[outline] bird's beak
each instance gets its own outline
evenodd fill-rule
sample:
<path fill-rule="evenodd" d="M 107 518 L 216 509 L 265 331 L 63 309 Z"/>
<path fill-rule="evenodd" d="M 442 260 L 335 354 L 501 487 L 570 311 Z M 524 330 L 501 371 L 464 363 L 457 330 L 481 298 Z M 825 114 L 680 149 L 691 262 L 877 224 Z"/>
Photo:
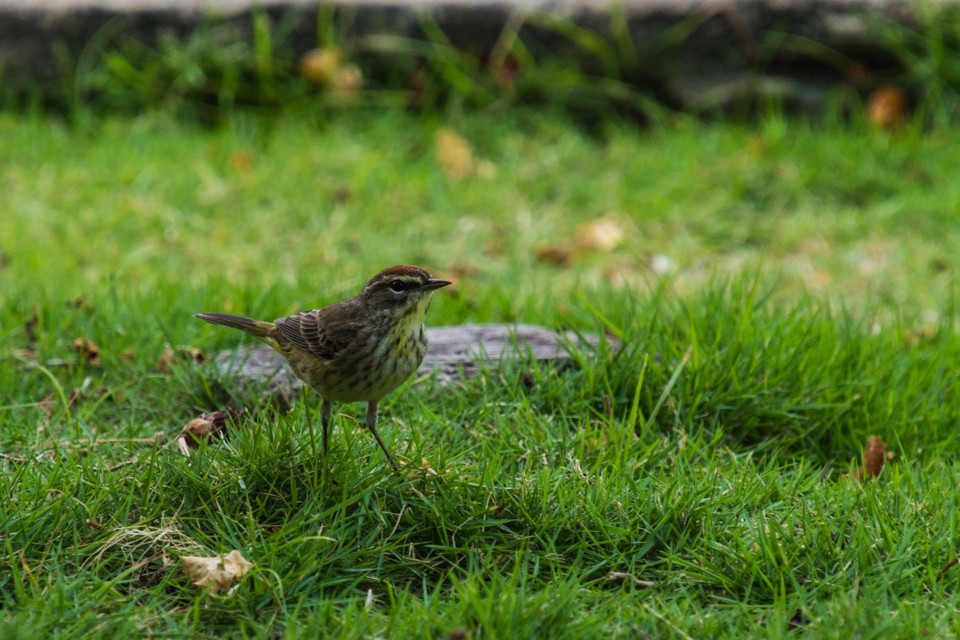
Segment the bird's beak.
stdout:
<path fill-rule="evenodd" d="M 433 278 L 429 278 L 420 288 L 427 291 L 442 288 L 453 283 L 450 281 L 439 279 Z"/>

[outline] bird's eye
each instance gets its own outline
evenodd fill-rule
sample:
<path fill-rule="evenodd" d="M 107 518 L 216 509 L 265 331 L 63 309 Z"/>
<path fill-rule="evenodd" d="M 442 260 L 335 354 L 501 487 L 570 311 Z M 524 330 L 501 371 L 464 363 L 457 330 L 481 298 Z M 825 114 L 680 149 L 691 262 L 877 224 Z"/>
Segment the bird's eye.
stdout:
<path fill-rule="evenodd" d="M 389 285 L 392 291 L 396 292 L 400 292 L 404 290 L 405 286 L 403 282 L 398 279 L 393 279 Z"/>

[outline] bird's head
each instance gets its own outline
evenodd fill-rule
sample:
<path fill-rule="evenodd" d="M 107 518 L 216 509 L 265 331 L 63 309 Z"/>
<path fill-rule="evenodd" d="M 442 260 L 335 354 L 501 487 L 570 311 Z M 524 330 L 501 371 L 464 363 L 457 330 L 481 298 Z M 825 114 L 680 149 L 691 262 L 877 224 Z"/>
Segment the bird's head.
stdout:
<path fill-rule="evenodd" d="M 434 278 L 425 270 L 415 266 L 399 265 L 385 269 L 373 277 L 364 287 L 358 296 L 364 303 L 386 313 L 422 323 L 434 290 L 451 284 L 450 281 Z"/>

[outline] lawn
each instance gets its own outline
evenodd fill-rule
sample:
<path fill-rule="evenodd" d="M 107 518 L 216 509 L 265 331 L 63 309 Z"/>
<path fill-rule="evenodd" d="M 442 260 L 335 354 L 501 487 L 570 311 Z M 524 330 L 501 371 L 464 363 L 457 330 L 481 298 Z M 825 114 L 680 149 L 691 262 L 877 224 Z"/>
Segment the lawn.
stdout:
<path fill-rule="evenodd" d="M 561 116 L 527 110 L 467 114 L 441 127 L 429 117 L 359 110 L 334 116 L 237 117 L 212 131 L 151 115 L 70 126 L 40 116 L 0 115 L 0 537 L 0 637 L 228 636 L 385 638 L 832 637 L 948 637 L 960 629 L 960 499 L 957 494 L 960 394 L 957 294 L 960 133 L 938 129 L 877 130 L 856 121 L 820 125 L 770 114 L 752 125 L 697 122 L 681 116 L 647 129 L 616 121 L 588 133 Z M 381 403 L 381 434 L 405 468 L 396 476 L 363 425 L 362 405 L 343 406 L 327 460 L 319 452 L 316 397 L 295 398 L 291 407 L 241 388 L 196 359 L 249 342 L 243 335 L 194 320 L 197 311 L 225 311 L 269 319 L 353 295 L 379 268 L 414 262 L 457 284 L 436 294 L 427 323 L 528 322 L 607 335 L 601 349 L 578 352 L 569 364 L 506 363 L 449 388 L 429 377 L 410 382 Z M 235 548 L 255 567 L 230 589 L 213 594 L 184 576 L 182 557 L 224 555 Z M 196 414 L 232 406 L 248 409 L 226 440 L 210 442 L 185 458 L 173 439 Z M 856 477 L 868 435 L 887 443 L 880 476 Z"/>

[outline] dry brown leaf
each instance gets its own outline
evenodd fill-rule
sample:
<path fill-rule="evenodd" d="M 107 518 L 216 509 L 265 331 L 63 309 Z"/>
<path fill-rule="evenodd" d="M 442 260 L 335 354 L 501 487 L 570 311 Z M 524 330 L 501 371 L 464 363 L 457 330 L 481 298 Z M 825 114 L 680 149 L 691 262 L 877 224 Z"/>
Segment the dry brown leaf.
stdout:
<path fill-rule="evenodd" d="M 100 353 L 98 347 L 91 341 L 81 337 L 77 337 L 72 345 L 72 349 L 80 354 L 87 364 L 91 366 L 100 366 Z"/>
<path fill-rule="evenodd" d="M 37 339 L 37 327 L 39 323 L 39 319 L 38 315 L 35 311 L 24 323 L 24 331 L 27 341 L 28 346 L 32 347 L 35 346 Z"/>
<path fill-rule="evenodd" d="M 434 146 L 437 159 L 447 177 L 452 180 L 457 181 L 473 176 L 488 179 L 495 177 L 496 173 L 496 165 L 491 161 L 475 157 L 474 153 L 469 143 L 461 136 L 451 129 L 444 127 L 437 130 L 434 137 Z"/>
<path fill-rule="evenodd" d="M 37 406 L 40 408 L 43 413 L 46 420 L 49 420 L 52 416 L 54 405 L 54 400 L 52 395 L 47 395 L 39 401 Z"/>
<path fill-rule="evenodd" d="M 920 327 L 904 331 L 904 339 L 907 345 L 912 347 L 922 342 L 928 341 L 936 337 L 938 332 L 937 328 L 932 326 Z"/>
<path fill-rule="evenodd" d="M 224 438 L 228 436 L 228 427 L 231 423 L 235 423 L 246 411 L 246 409 L 230 407 L 226 409 L 202 414 L 185 425 L 177 438 L 177 447 L 184 456 L 189 456 L 190 448 L 198 448 L 201 442 L 206 441 L 214 437 Z"/>
<path fill-rule="evenodd" d="M 817 269 L 805 275 L 805 282 L 812 288 L 822 288 L 828 285 L 832 282 L 832 275 L 826 271 Z"/>
<path fill-rule="evenodd" d="M 202 587 L 208 587 L 211 594 L 216 595 L 219 591 L 230 588 L 234 582 L 248 573 L 255 566 L 243 557 L 238 550 L 233 550 L 225 556 L 206 557 L 192 556 L 186 556 L 182 558 L 184 572 L 194 585 Z"/>
<path fill-rule="evenodd" d="M 186 346 L 179 346 L 175 349 L 169 346 L 167 346 L 158 361 L 157 370 L 162 373 L 168 373 L 172 368 L 175 363 L 179 362 L 181 358 L 186 358 L 199 365 L 207 360 L 206 354 L 196 347 Z"/>
<path fill-rule="evenodd" d="M 568 266 L 572 263 L 575 256 L 575 252 L 573 248 L 568 246 L 559 246 L 546 245 L 535 248 L 535 255 L 538 261 L 561 266 Z"/>
<path fill-rule="evenodd" d="M 513 89 L 520 71 L 520 62 L 514 55 L 508 55 L 499 67 L 495 69 L 495 76 L 496 82 L 501 91 L 509 91 Z"/>
<path fill-rule="evenodd" d="M 758 136 L 754 136 L 749 138 L 746 145 L 746 151 L 751 155 L 757 157 L 765 156 L 769 151 L 769 143 L 762 137 Z"/>
<path fill-rule="evenodd" d="M 475 163 L 475 175 L 480 178 L 489 179 L 496 177 L 497 171 L 496 165 L 492 161 L 481 159 Z"/>
<path fill-rule="evenodd" d="M 845 74 L 848 80 L 852 82 L 859 82 L 864 80 L 870 76 L 870 70 L 868 65 L 858 59 L 850 62 L 845 70 Z"/>
<path fill-rule="evenodd" d="M 300 73 L 317 84 L 327 84 L 331 82 L 342 67 L 342 52 L 337 48 L 330 47 L 310 50 L 303 54 L 300 60 Z"/>
<path fill-rule="evenodd" d="M 474 170 L 474 161 L 473 152 L 468 142 L 458 134 L 449 128 L 441 128 L 436 132 L 434 140 L 436 156 L 442 168 L 448 177 L 454 180 L 461 180 L 471 175 Z"/>
<path fill-rule="evenodd" d="M 877 88 L 869 97 L 866 104 L 867 115 L 870 122 L 875 125 L 888 129 L 893 128 L 903 123 L 906 118 L 908 108 L 906 95 L 900 88 L 890 85 L 884 85 Z"/>
<path fill-rule="evenodd" d="M 878 477 L 882 470 L 884 462 L 888 457 L 885 450 L 885 444 L 879 436 L 873 435 L 867 437 L 867 446 L 863 455 L 863 463 L 862 467 L 855 469 L 852 475 L 857 480 L 861 482 Z"/>
<path fill-rule="evenodd" d="M 574 246 L 577 251 L 609 251 L 621 244 L 625 235 L 623 224 L 615 218 L 610 216 L 603 216 L 584 223 L 577 231 L 574 241 Z"/>
<path fill-rule="evenodd" d="M 333 196 L 333 202 L 340 204 L 348 202 L 353 198 L 353 193 L 350 188 L 345 186 L 341 186 L 334 191 Z"/>
<path fill-rule="evenodd" d="M 612 216 L 602 216 L 586 222 L 580 226 L 570 243 L 554 245 L 543 245 L 535 249 L 535 254 L 538 261 L 554 264 L 560 266 L 569 266 L 578 257 L 586 253 L 597 251 L 609 251 L 617 247 L 623 242 L 625 235 L 625 229 L 623 223 L 618 219 Z"/>
<path fill-rule="evenodd" d="M 10 356 L 16 359 L 24 361 L 27 365 L 35 367 L 39 364 L 36 360 L 37 358 L 37 352 L 33 349 L 13 349 L 9 351 Z"/>
<path fill-rule="evenodd" d="M 162 373 L 166 373 L 170 371 L 178 358 L 175 350 L 171 347 L 167 346 L 159 358 L 157 366 L 157 370 Z"/>
<path fill-rule="evenodd" d="M 425 458 L 421 458 L 421 470 L 425 477 L 429 477 L 438 475 L 437 471 L 431 467 L 429 461 Z"/>
<path fill-rule="evenodd" d="M 253 155 L 249 150 L 239 149 L 230 154 L 229 161 L 230 165 L 236 170 L 241 173 L 248 173 L 253 167 Z"/>
<path fill-rule="evenodd" d="M 331 82 L 331 89 L 341 98 L 349 98 L 353 96 L 362 89 L 364 83 L 364 79 L 361 69 L 356 65 L 351 63 L 345 65 L 336 72 Z"/>
<path fill-rule="evenodd" d="M 863 460 L 863 466 L 866 476 L 871 477 L 878 477 L 882 470 L 885 458 L 885 444 L 879 436 L 869 436 L 867 440 L 867 447 L 864 453 Z"/>
<path fill-rule="evenodd" d="M 67 306 L 79 309 L 83 308 L 87 305 L 87 301 L 86 296 L 81 294 L 75 298 L 67 302 Z"/>

